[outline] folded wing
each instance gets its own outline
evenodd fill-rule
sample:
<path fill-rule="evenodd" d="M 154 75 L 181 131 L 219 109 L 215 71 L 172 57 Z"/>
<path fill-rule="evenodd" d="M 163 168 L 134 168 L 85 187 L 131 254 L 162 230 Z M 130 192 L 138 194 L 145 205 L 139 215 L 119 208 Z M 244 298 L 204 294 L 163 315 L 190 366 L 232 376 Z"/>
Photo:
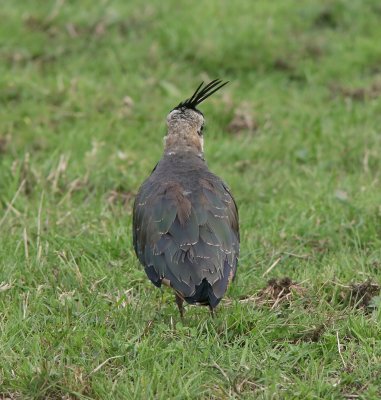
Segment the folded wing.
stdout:
<path fill-rule="evenodd" d="M 160 287 L 164 277 L 169 283 L 189 303 L 205 303 L 215 307 L 222 297 L 236 272 L 239 249 L 239 235 L 237 207 L 227 187 L 215 175 L 209 177 L 200 179 L 193 189 L 183 187 L 177 182 L 171 181 L 158 185 L 148 179 L 139 192 L 134 204 L 133 221 L 133 238 L 135 251 L 149 278 L 156 286 Z"/>

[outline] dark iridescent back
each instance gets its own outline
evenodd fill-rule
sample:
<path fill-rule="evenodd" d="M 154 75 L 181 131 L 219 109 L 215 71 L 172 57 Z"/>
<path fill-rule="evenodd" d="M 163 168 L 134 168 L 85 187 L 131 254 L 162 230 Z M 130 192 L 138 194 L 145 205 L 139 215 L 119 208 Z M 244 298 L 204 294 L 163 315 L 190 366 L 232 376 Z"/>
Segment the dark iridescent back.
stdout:
<path fill-rule="evenodd" d="M 133 240 L 135 251 L 149 278 L 156 286 L 160 287 L 164 279 L 189 303 L 198 303 L 208 305 L 212 308 L 216 307 L 226 291 L 230 282 L 235 276 L 239 252 L 239 232 L 237 207 L 231 194 L 222 180 L 210 172 L 204 160 L 190 151 L 172 155 L 165 155 L 158 164 L 150 176 L 141 187 L 135 201 L 133 213 Z"/>

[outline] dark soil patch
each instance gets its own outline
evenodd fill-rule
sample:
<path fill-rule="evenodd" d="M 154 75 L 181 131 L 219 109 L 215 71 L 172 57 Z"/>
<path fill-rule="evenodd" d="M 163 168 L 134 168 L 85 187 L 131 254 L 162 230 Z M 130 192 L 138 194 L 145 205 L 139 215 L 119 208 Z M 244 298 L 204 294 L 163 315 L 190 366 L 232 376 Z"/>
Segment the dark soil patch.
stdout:
<path fill-rule="evenodd" d="M 132 192 L 124 191 L 119 189 L 115 189 L 110 191 L 109 191 L 106 198 L 107 203 L 111 205 L 121 205 L 125 206 L 131 203 L 134 198 L 134 194 Z"/>
<path fill-rule="evenodd" d="M 363 101 L 375 99 L 381 96 L 381 82 L 375 82 L 369 87 L 348 88 L 335 84 L 330 87 L 331 92 L 334 97 L 340 96 L 342 97 L 351 99 L 355 101 Z"/>
<path fill-rule="evenodd" d="M 275 70 L 287 72 L 294 71 L 294 68 L 289 61 L 284 58 L 279 57 L 274 60 L 273 66 Z"/>
<path fill-rule="evenodd" d="M 8 135 L 4 135 L 6 136 L 0 136 L 0 154 L 5 154 L 7 152 L 8 146 L 10 142 L 10 136 Z"/>
<path fill-rule="evenodd" d="M 348 303 L 357 308 L 370 308 L 372 301 L 375 297 L 381 293 L 381 286 L 369 280 L 367 282 L 354 284 L 350 285 L 349 293 L 347 293 L 346 298 Z"/>
<path fill-rule="evenodd" d="M 248 303 L 253 302 L 259 305 L 266 304 L 271 306 L 271 308 L 275 308 L 281 304 L 286 304 L 290 305 L 295 298 L 306 295 L 307 289 L 302 287 L 299 283 L 292 281 L 289 277 L 285 277 L 280 279 L 271 279 L 268 281 L 267 286 L 258 293 L 258 294 L 250 296 L 241 296 L 239 302 L 244 303 Z"/>
<path fill-rule="evenodd" d="M 51 27 L 51 22 L 48 21 L 44 19 L 34 16 L 29 15 L 31 16 L 26 17 L 23 22 L 26 28 L 31 31 L 40 32 L 44 32 L 48 31 Z"/>
<path fill-rule="evenodd" d="M 314 343 L 318 342 L 320 338 L 325 331 L 326 329 L 324 324 L 321 324 L 305 334 L 302 339 L 307 342 L 314 342 Z"/>
<path fill-rule="evenodd" d="M 273 62 L 273 66 L 274 70 L 284 73 L 288 78 L 290 81 L 294 81 L 301 82 L 305 81 L 305 77 L 302 73 L 298 72 L 295 66 L 290 59 L 281 57 L 277 57 Z"/>
<path fill-rule="evenodd" d="M 288 277 L 285 277 L 280 279 L 270 279 L 267 284 L 267 287 L 260 292 L 259 296 L 264 299 L 268 299 L 274 301 L 274 305 L 281 302 L 286 300 L 290 301 L 292 296 L 296 294 L 304 294 L 307 290 L 301 286 L 297 283 L 293 281 Z"/>
<path fill-rule="evenodd" d="M 304 53 L 309 57 L 316 60 L 321 58 L 324 54 L 324 52 L 321 46 L 322 45 L 320 45 L 316 43 L 307 43 L 305 47 L 304 48 Z"/>
<path fill-rule="evenodd" d="M 251 133 L 255 132 L 258 128 L 258 124 L 253 115 L 251 111 L 249 105 L 241 104 L 234 112 L 233 118 L 227 127 L 227 131 L 233 134 L 239 134 L 245 131 Z"/>
<path fill-rule="evenodd" d="M 317 28 L 328 28 L 333 29 L 337 27 L 338 25 L 337 19 L 332 10 L 326 9 L 320 12 L 315 18 L 313 22 L 313 25 Z"/>

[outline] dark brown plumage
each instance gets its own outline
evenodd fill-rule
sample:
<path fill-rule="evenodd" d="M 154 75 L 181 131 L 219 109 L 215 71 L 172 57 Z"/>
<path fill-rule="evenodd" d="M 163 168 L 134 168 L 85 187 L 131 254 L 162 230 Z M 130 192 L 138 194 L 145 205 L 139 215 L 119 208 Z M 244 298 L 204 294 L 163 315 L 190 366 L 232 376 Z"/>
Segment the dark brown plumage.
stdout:
<path fill-rule="evenodd" d="M 203 157 L 203 146 L 202 129 L 205 118 L 195 107 L 224 85 L 218 79 L 203 88 L 201 84 L 191 98 L 179 104 L 167 117 L 168 133 L 165 139 L 165 148 L 163 156 L 147 180 L 142 185 L 135 200 L 133 214 L 133 240 L 136 253 L 150 280 L 158 287 L 164 284 L 174 289 L 180 312 L 183 316 L 183 301 L 193 304 L 208 305 L 212 311 L 219 303 L 236 272 L 239 252 L 239 232 L 237 207 L 229 190 L 220 178 L 210 172 Z"/>

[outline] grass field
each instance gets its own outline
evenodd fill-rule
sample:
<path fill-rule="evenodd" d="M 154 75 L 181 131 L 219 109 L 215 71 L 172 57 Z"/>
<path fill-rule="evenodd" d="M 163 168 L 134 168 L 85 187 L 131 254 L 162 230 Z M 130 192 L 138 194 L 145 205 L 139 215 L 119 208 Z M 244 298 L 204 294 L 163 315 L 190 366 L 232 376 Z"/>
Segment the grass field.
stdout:
<path fill-rule="evenodd" d="M 360 1 L 182 1 L 33 1 L 9 0 L 0 5 L 0 398 L 25 399 L 381 399 L 381 101 L 381 7 L 378 0 Z M 230 84 L 200 107 L 207 117 L 206 152 L 209 167 L 229 184 L 239 206 L 242 244 L 238 276 L 212 320 L 206 308 L 187 307 L 185 322 L 180 321 L 171 291 L 153 288 L 132 251 L 131 212 L 134 195 L 161 155 L 167 113 L 194 90 L 201 81 L 215 78 L 230 80 Z"/>

